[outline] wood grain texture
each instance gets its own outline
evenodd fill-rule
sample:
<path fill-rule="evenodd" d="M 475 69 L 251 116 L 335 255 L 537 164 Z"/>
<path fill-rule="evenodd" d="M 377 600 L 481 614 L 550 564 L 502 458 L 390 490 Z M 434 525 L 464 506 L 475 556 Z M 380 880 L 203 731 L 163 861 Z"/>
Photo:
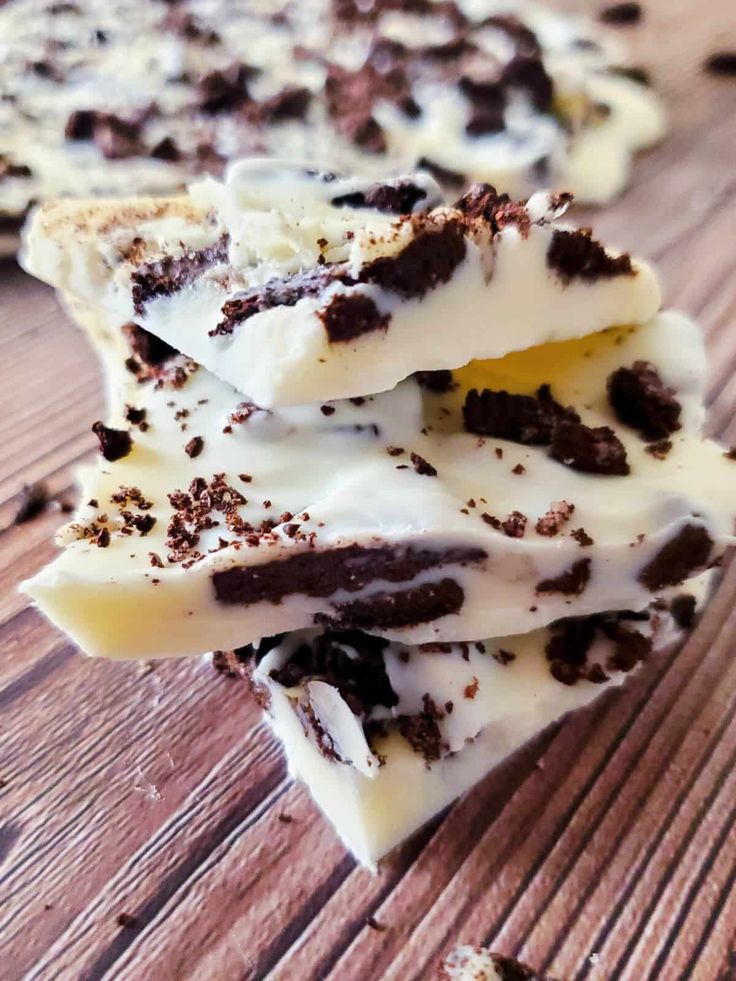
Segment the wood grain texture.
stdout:
<path fill-rule="evenodd" d="M 4 979 L 249 979 L 361 981 L 431 979 L 443 954 L 457 942 L 486 943 L 566 979 L 697 980 L 736 979 L 736 660 L 736 562 L 729 565 L 713 603 L 686 647 L 651 664 L 621 692 L 609 693 L 592 708 L 543 734 L 387 860 L 376 877 L 356 868 L 301 789 L 290 783 L 275 743 L 239 684 L 219 678 L 201 661 L 159 663 L 155 667 L 85 660 L 28 607 L 14 586 L 52 556 L 51 534 L 61 517 L 52 511 L 18 529 L 11 524 L 22 482 L 45 478 L 54 492 L 71 493 L 75 465 L 93 446 L 89 425 L 102 411 L 100 377 L 91 351 L 57 308 L 52 294 L 8 262 L 0 264 L 0 674 L 0 976 Z M 667 142 L 638 160 L 630 192 L 592 220 L 602 237 L 653 257 L 662 273 L 668 303 L 700 317 L 711 353 L 710 430 L 736 443 L 736 83 L 707 77 L 699 67 L 711 50 L 736 46 L 733 0 L 648 0 L 644 24 L 623 32 L 669 102 L 673 127 Z M 135 916 L 135 926 L 120 926 L 121 912 Z"/>

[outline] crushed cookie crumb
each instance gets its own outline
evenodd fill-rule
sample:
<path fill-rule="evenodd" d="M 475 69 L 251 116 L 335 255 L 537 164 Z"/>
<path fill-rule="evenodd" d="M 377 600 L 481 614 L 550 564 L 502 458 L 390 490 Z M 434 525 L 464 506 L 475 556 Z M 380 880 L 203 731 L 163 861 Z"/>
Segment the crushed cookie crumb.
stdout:
<path fill-rule="evenodd" d="M 398 727 L 401 734 L 410 744 L 416 752 L 420 753 L 424 757 L 426 764 L 440 759 L 444 748 L 441 733 L 438 724 L 438 720 L 444 717 L 444 712 L 438 708 L 430 696 L 426 692 L 423 696 L 423 711 L 415 716 L 398 716 Z"/>
<path fill-rule="evenodd" d="M 516 659 L 516 655 L 512 652 L 500 648 L 492 654 L 493 658 L 502 665 L 505 666 L 512 662 Z"/>
<path fill-rule="evenodd" d="M 120 485 L 119 490 L 110 495 L 110 499 L 111 503 L 122 505 L 132 504 L 141 511 L 145 511 L 149 510 L 153 507 L 153 503 L 145 498 L 139 487 Z M 93 506 L 98 507 L 96 501 Z"/>
<path fill-rule="evenodd" d="M 479 681 L 477 677 L 473 676 L 471 683 L 470 683 L 464 687 L 464 697 L 471 700 L 474 699 L 479 689 Z"/>
<path fill-rule="evenodd" d="M 581 547 L 588 547 L 594 544 L 593 538 L 581 527 L 570 532 L 570 537 L 576 540 Z"/>
<path fill-rule="evenodd" d="M 121 510 L 120 515 L 123 520 L 123 525 L 120 530 L 123 535 L 131 535 L 136 531 L 143 537 L 149 533 L 156 523 L 156 518 L 152 515 L 147 513 L 143 514 L 134 514 L 127 510 Z"/>
<path fill-rule="evenodd" d="M 512 511 L 501 523 L 501 528 L 506 536 L 512 538 L 520 538 L 524 536 L 528 519 L 526 515 L 518 511 Z"/>
<path fill-rule="evenodd" d="M 110 542 L 110 533 L 108 527 L 101 527 L 95 533 L 90 536 L 89 540 L 98 547 L 105 548 L 109 546 Z"/>
<path fill-rule="evenodd" d="M 552 537 L 558 534 L 561 529 L 570 519 L 575 510 L 575 505 L 564 501 L 553 502 L 547 512 L 536 521 L 536 531 L 540 536 Z"/>
<path fill-rule="evenodd" d="M 421 475 L 433 477 L 437 476 L 438 471 L 425 459 L 418 454 L 411 451 L 410 458 L 413 466 L 416 472 Z"/>
<path fill-rule="evenodd" d="M 267 416 L 271 415 L 271 410 L 265 409 L 250 401 L 244 401 L 239 404 L 234 411 L 229 414 L 228 418 L 230 427 L 248 422 L 254 416 Z M 224 428 L 223 432 L 227 431 Z"/>
<path fill-rule="evenodd" d="M 673 445 L 672 441 L 667 439 L 662 439 L 649 444 L 645 448 L 646 452 L 656 459 L 660 460 L 664 460 L 672 449 Z"/>
<path fill-rule="evenodd" d="M 126 421 L 135 426 L 142 432 L 146 432 L 149 428 L 149 424 L 146 419 L 148 411 L 144 408 L 137 408 L 126 404 L 124 414 Z"/>
<path fill-rule="evenodd" d="M 200 455 L 204 447 L 204 439 L 200 436 L 195 436 L 190 439 L 184 448 L 187 455 L 193 459 Z"/>

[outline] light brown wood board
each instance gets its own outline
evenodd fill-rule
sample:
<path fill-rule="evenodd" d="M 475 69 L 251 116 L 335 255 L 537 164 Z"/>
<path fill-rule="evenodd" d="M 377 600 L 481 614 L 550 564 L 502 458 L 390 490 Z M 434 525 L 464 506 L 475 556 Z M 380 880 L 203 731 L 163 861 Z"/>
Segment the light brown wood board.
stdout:
<path fill-rule="evenodd" d="M 75 465 L 94 445 L 89 424 L 103 412 L 100 374 L 84 339 L 62 316 L 52 294 L 7 262 L 0 265 L 0 898 L 0 978 L 255 979 L 370 981 L 432 978 L 441 955 L 457 942 L 486 943 L 566 979 L 710 979 L 736 977 L 736 713 L 736 563 L 726 567 L 722 587 L 691 640 L 679 653 L 651 663 L 627 688 L 543 735 L 387 860 L 376 877 L 357 868 L 301 790 L 289 782 L 278 749 L 240 685 L 218 677 L 201 661 L 159 663 L 150 673 L 137 665 L 85 660 L 18 595 L 15 584 L 53 556 L 52 533 L 62 518 L 53 511 L 19 528 L 11 524 L 22 483 L 44 477 L 55 491 L 71 490 Z M 668 303 L 700 318 L 711 354 L 709 431 L 736 443 L 736 81 L 709 77 L 699 67 L 710 51 L 736 46 L 734 0 L 649 0 L 643 24 L 621 31 L 668 101 L 673 126 L 666 142 L 637 161 L 629 193 L 590 219 L 603 238 L 653 258 L 662 274 Z M 137 917 L 134 929 L 118 925 L 120 912 Z"/>

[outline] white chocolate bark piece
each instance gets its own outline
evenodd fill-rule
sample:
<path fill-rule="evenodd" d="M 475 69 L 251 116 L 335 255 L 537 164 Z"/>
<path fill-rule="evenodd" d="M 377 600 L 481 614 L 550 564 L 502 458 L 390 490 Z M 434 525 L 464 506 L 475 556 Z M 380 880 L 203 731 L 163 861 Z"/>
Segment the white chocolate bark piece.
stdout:
<path fill-rule="evenodd" d="M 369 867 L 517 749 L 564 714 L 587 705 L 605 688 L 622 685 L 627 675 L 653 652 L 673 644 L 681 631 L 668 609 L 668 601 L 661 599 L 644 614 L 611 614 L 580 621 L 564 621 L 527 634 L 469 643 L 424 648 L 392 643 L 380 650 L 381 640 L 354 633 L 328 635 L 300 631 L 256 648 L 257 665 L 249 682 L 284 749 L 292 775 L 303 781 L 348 848 Z M 709 576 L 702 576 L 682 586 L 688 595 L 688 621 L 704 594 Z"/>
<path fill-rule="evenodd" d="M 263 153 L 328 162 L 334 168 L 380 177 L 424 164 L 449 184 L 484 179 L 519 197 L 544 186 L 567 187 L 594 203 L 616 195 L 627 182 L 632 154 L 662 137 L 665 126 L 661 104 L 636 71 L 627 75 L 625 53 L 611 36 L 581 19 L 549 11 L 541 5 L 495 0 L 415 4 L 411 14 L 392 2 L 366 13 L 362 4 L 316 0 L 256 0 L 235 4 L 222 0 L 191 0 L 181 11 L 160 0 L 77 0 L 72 4 L 49 4 L 44 0 L 10 0 L 0 6 L 0 218 L 23 215 L 31 203 L 62 196 L 174 192 L 194 174 L 219 171 L 227 160 Z"/>
<path fill-rule="evenodd" d="M 504 981 L 504 977 L 497 965 L 495 957 L 488 949 L 463 945 L 452 951 L 444 961 L 440 976 L 445 981 Z"/>
<path fill-rule="evenodd" d="M 661 314 L 644 326 L 603 333 L 475 364 L 456 373 L 457 387 L 445 393 L 425 391 L 414 378 L 379 396 L 268 412 L 243 402 L 235 391 L 180 355 L 153 367 L 140 362 L 154 339 L 139 336 L 133 358 L 121 331 L 100 331 L 93 312 L 76 309 L 80 321 L 87 317 L 108 370 L 112 430 L 98 429 L 109 456 L 127 453 L 86 468 L 82 474 L 82 507 L 61 537 L 64 552 L 24 586 L 44 612 L 90 654 L 114 657 L 158 657 L 237 647 L 257 637 L 322 624 L 363 629 L 410 643 L 467 640 L 525 632 L 562 617 L 615 609 L 642 609 L 656 589 L 685 578 L 717 557 L 732 540 L 735 468 L 717 444 L 702 439 L 704 364 L 703 340 L 694 324 L 678 314 Z M 641 361 L 652 363 L 681 411 L 669 438 L 645 443 L 639 431 L 620 421 L 607 398 L 608 377 Z M 567 435 L 581 434 L 590 459 L 574 459 L 581 448 L 563 440 L 555 460 L 549 434 L 529 432 L 526 419 L 504 437 L 477 435 L 487 422 L 517 423 L 514 399 L 494 409 L 484 396 L 466 394 L 477 388 L 523 396 L 547 418 L 550 402 L 580 411 L 581 425 L 565 417 Z M 546 400 L 533 396 L 545 382 L 552 387 Z M 463 402 L 472 430 L 463 429 Z"/>
<path fill-rule="evenodd" d="M 445 959 L 440 970 L 439 981 L 554 981 L 551 977 L 540 975 L 532 968 L 514 959 L 479 946 L 461 945 L 451 951 Z"/>
<path fill-rule="evenodd" d="M 606 250 L 586 234 L 559 223 L 570 196 L 538 194 L 519 206 L 478 185 L 451 207 L 436 207 L 442 193 L 431 178 L 416 174 L 379 184 L 311 172 L 284 162 L 261 160 L 235 164 L 224 184 L 211 180 L 192 187 L 188 198 L 117 203 L 59 202 L 47 205 L 35 216 L 27 236 L 25 263 L 32 274 L 105 309 L 112 325 L 133 319 L 265 408 L 372 394 L 390 389 L 415 370 L 455 369 L 475 358 L 494 358 L 538 344 L 580 336 L 615 325 L 644 322 L 659 309 L 661 291 L 649 265 Z"/>

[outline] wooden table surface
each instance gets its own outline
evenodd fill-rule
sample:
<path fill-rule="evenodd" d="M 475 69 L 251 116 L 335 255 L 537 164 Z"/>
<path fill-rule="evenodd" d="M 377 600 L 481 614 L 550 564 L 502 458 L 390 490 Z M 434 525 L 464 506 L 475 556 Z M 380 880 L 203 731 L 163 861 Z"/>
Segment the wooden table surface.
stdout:
<path fill-rule="evenodd" d="M 52 511 L 18 528 L 11 524 L 22 482 L 46 478 L 54 491 L 72 490 L 75 464 L 93 448 L 90 424 L 102 411 L 100 374 L 84 339 L 60 314 L 52 294 L 9 263 L 0 264 L 0 849 L 0 978 L 157 979 L 409 979 L 432 978 L 440 957 L 456 942 L 486 943 L 564 978 L 709 979 L 736 977 L 736 658 L 736 563 L 727 566 L 719 593 L 689 643 L 677 654 L 653 662 L 625 689 L 543 735 L 387 860 L 375 876 L 357 868 L 300 788 L 288 781 L 279 750 L 240 683 L 218 677 L 202 659 L 146 665 L 86 660 L 16 593 L 15 584 L 53 556 L 52 533 L 62 518 Z M 734 0 L 648 0 L 644 25 L 622 30 L 668 100 L 674 126 L 665 144 L 638 160 L 631 191 L 594 220 L 602 236 L 648 255 L 659 265 L 669 303 L 697 316 L 707 334 L 711 358 L 710 431 L 736 443 L 736 82 L 703 74 L 699 64 L 715 48 L 735 47 Z M 121 926 L 120 913 L 136 918 Z"/>

